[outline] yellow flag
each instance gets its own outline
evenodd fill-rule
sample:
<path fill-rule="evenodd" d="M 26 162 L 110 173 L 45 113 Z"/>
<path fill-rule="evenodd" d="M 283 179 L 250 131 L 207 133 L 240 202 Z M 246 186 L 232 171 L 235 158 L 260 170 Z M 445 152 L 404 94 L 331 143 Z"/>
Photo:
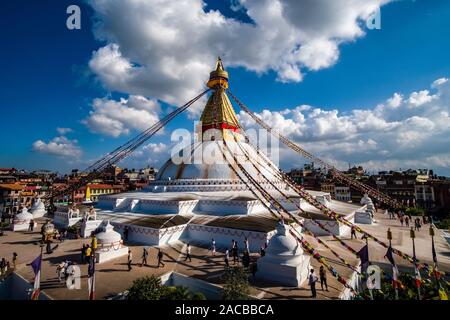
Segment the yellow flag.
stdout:
<path fill-rule="evenodd" d="M 448 297 L 444 289 L 440 288 L 442 289 L 439 289 L 439 294 L 440 300 L 448 300 Z"/>
<path fill-rule="evenodd" d="M 91 199 L 91 191 L 89 185 L 88 185 L 86 189 L 86 193 L 85 195 L 86 201 L 90 201 Z"/>

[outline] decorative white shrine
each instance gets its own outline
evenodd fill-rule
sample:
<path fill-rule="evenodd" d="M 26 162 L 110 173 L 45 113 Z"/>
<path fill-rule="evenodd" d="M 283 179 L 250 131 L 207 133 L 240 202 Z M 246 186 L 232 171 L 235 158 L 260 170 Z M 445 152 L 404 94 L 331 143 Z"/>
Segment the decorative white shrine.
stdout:
<path fill-rule="evenodd" d="M 46 213 L 45 205 L 44 204 L 39 197 L 37 198 L 36 198 L 32 206 L 30 211 L 35 219 L 38 218 L 43 217 Z"/>
<path fill-rule="evenodd" d="M 374 215 L 375 211 L 375 207 L 372 200 L 368 195 L 369 194 L 364 194 L 363 198 L 362 198 L 360 204 L 364 205 L 360 210 L 356 211 L 355 216 L 355 221 L 356 223 L 367 224 L 372 224 L 373 222 Z"/>
<path fill-rule="evenodd" d="M 97 243 L 97 248 L 96 253 L 97 263 L 101 263 L 124 256 L 128 254 L 128 247 L 124 246 L 120 233 L 114 231 L 114 227 L 108 221 L 101 232 L 96 235 Z"/>
<path fill-rule="evenodd" d="M 289 232 L 289 226 L 281 222 L 278 225 L 276 230 L 277 232 L 270 240 L 265 256 L 258 260 L 258 271 L 256 275 L 259 278 L 272 282 L 288 286 L 298 287 L 302 285 L 307 278 L 310 267 L 310 256 L 306 255 L 298 242 Z"/>
<path fill-rule="evenodd" d="M 33 216 L 28 210 L 25 206 L 21 212 L 15 215 L 13 219 L 13 222 L 11 226 L 11 230 L 14 231 L 24 231 L 28 230 L 30 222 L 33 218 Z"/>

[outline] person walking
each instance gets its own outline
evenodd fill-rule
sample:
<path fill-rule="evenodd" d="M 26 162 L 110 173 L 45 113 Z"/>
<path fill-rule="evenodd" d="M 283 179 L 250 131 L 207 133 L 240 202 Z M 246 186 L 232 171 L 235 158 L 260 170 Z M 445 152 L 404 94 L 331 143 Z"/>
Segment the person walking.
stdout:
<path fill-rule="evenodd" d="M 32 218 L 29 223 L 29 227 L 28 231 L 33 232 L 34 230 L 34 221 Z"/>
<path fill-rule="evenodd" d="M 229 267 L 229 251 L 230 250 L 226 249 L 224 257 L 224 259 L 226 267 Z"/>
<path fill-rule="evenodd" d="M 127 263 L 128 267 L 128 271 L 131 271 L 132 269 L 132 264 L 133 256 L 130 248 L 128 251 Z"/>
<path fill-rule="evenodd" d="M 0 262 L 0 276 L 1 276 L 6 273 L 7 269 L 6 268 L 6 262 L 5 258 L 2 258 Z"/>
<path fill-rule="evenodd" d="M 239 265 L 239 257 L 238 246 L 237 241 L 234 241 L 234 244 L 232 250 L 233 259 L 233 263 L 236 264 L 236 261 Z"/>
<path fill-rule="evenodd" d="M 248 251 L 245 250 L 242 257 L 242 263 L 245 269 L 248 269 L 250 264 L 250 256 L 248 252 Z"/>
<path fill-rule="evenodd" d="M 86 258 L 86 262 L 89 264 L 91 263 L 92 253 L 92 249 L 91 249 L 89 244 L 87 244 L 86 247 L 86 255 L 85 253 Z"/>
<path fill-rule="evenodd" d="M 402 226 L 403 226 L 404 220 L 403 216 L 400 216 L 400 220 L 399 218 L 401 225 Z"/>
<path fill-rule="evenodd" d="M 320 266 L 319 273 L 321 286 L 322 292 L 324 289 L 324 284 L 327 292 L 328 291 L 327 280 L 326 270 L 325 270 L 324 266 Z"/>
<path fill-rule="evenodd" d="M 312 298 L 316 298 L 316 283 L 318 280 L 317 276 L 314 273 L 314 269 L 311 269 L 310 272 L 309 279 L 308 283 L 310 287 L 312 295 Z"/>
<path fill-rule="evenodd" d="M 409 227 L 409 220 L 408 216 L 405 216 L 405 226 L 408 227 Z"/>
<path fill-rule="evenodd" d="M 355 238 L 355 239 L 357 238 L 356 231 L 355 225 L 354 227 L 352 224 L 351 231 L 351 239 Z"/>
<path fill-rule="evenodd" d="M 12 260 L 14 271 L 17 267 L 18 261 L 18 254 L 15 252 L 13 252 L 13 256 Z"/>
<path fill-rule="evenodd" d="M 421 228 L 420 222 L 420 218 L 416 218 L 415 221 L 415 229 L 416 231 L 420 231 L 420 226 Z"/>
<path fill-rule="evenodd" d="M 263 257 L 265 256 L 265 249 L 263 245 L 260 249 L 260 256 Z"/>
<path fill-rule="evenodd" d="M 65 268 L 64 270 L 65 265 L 66 265 L 64 261 L 59 264 L 58 265 L 56 271 L 58 277 L 58 281 L 61 282 L 62 282 L 62 277 L 63 277 L 65 273 Z"/>
<path fill-rule="evenodd" d="M 215 256 L 216 250 L 216 243 L 214 238 L 212 238 L 212 244 L 211 248 L 212 256 Z"/>
<path fill-rule="evenodd" d="M 165 265 L 162 260 L 163 258 L 163 253 L 159 247 L 158 250 L 157 256 L 158 262 L 158 269 L 161 264 L 163 268 Z"/>
<path fill-rule="evenodd" d="M 244 243 L 244 247 L 247 252 L 250 253 L 249 246 L 249 242 L 247 237 L 245 237 Z"/>
<path fill-rule="evenodd" d="M 145 265 L 147 266 L 147 262 L 148 252 L 146 248 L 144 246 L 143 251 L 142 257 L 141 268 L 144 264 Z"/>
<path fill-rule="evenodd" d="M 128 241 L 129 231 L 129 230 L 128 226 L 125 226 L 123 233 L 124 237 L 124 241 Z"/>
<path fill-rule="evenodd" d="M 190 263 L 192 261 L 190 253 L 191 251 L 190 245 L 188 242 L 186 249 L 186 253 L 185 260 L 183 261 L 187 261 L 189 258 Z"/>

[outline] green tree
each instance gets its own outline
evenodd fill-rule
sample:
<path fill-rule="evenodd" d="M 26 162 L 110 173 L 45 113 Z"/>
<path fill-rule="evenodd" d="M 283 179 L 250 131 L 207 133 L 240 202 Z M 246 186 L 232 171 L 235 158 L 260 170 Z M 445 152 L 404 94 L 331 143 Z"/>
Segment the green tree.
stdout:
<path fill-rule="evenodd" d="M 166 287 L 166 291 L 164 297 L 162 298 L 169 300 L 191 300 L 192 296 L 190 292 L 187 287 L 177 286 L 168 286 L 170 287 Z"/>
<path fill-rule="evenodd" d="M 250 285 L 248 279 L 248 275 L 242 267 L 233 267 L 226 270 L 225 275 L 225 284 L 223 290 L 223 300 L 245 300 L 249 299 Z"/>
<path fill-rule="evenodd" d="M 412 216 L 421 216 L 425 215 L 425 210 L 421 208 L 407 208 L 406 210 L 406 214 L 408 214 Z"/>
<path fill-rule="evenodd" d="M 158 300 L 166 294 L 167 289 L 161 283 L 161 279 L 153 275 L 149 277 L 148 276 L 135 280 L 131 286 L 128 291 L 128 300 Z"/>
<path fill-rule="evenodd" d="M 192 295 L 192 300 L 207 300 L 204 294 L 200 292 L 197 292 Z"/>
<path fill-rule="evenodd" d="M 192 294 L 187 287 L 177 286 L 169 286 L 163 285 L 160 278 L 153 275 L 152 276 L 148 276 L 135 280 L 132 285 L 128 290 L 128 300 L 206 300 L 205 296 L 201 293 Z"/>

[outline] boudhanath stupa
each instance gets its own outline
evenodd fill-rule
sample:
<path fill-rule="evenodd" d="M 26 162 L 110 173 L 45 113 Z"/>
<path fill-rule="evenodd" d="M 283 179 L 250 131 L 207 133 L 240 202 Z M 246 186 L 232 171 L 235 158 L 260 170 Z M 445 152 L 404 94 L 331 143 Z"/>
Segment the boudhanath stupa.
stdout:
<path fill-rule="evenodd" d="M 210 245 L 213 237 L 218 248 L 230 248 L 232 240 L 237 241 L 242 249 L 244 240 L 248 239 L 250 251 L 256 252 L 280 230 L 286 231 L 270 213 L 266 206 L 271 206 L 270 202 L 262 203 L 250 189 L 254 186 L 245 183 L 246 179 L 237 175 L 235 170 L 224 159 L 224 154 L 231 153 L 254 180 L 282 204 L 282 206 L 298 217 L 310 231 L 321 235 L 325 232 L 308 218 L 319 220 L 337 236 L 349 232 L 349 227 L 327 217 L 300 197 L 294 190 L 275 173 L 278 168 L 267 156 L 253 147 L 243 133 L 235 112 L 226 92 L 229 78 L 219 57 L 215 70 L 211 72 L 207 85 L 212 92 L 207 101 L 196 129 L 194 142 L 166 161 L 160 169 L 156 178 L 142 191 L 99 196 L 96 208 L 97 220 L 89 222 L 89 232 L 83 232 L 87 235 L 104 221 L 109 221 L 116 231 L 122 233 L 127 228 L 129 241 L 157 246 L 168 245 L 180 240 L 197 244 Z M 303 281 L 308 262 L 300 257 L 303 253 L 300 248 L 294 250 L 290 255 L 286 255 L 295 241 L 288 237 L 281 241 L 277 241 L 278 245 L 287 244 L 286 248 L 277 247 L 276 251 L 281 253 L 285 256 L 278 259 L 271 255 L 270 263 L 284 263 L 295 269 L 292 263 L 300 262 L 302 270 L 293 272 L 294 279 L 286 280 L 292 283 Z M 355 213 L 361 206 L 333 200 L 328 192 L 306 191 L 323 204 L 353 222 Z M 66 213 L 59 212 L 55 213 L 55 224 L 64 220 L 70 224 L 77 222 L 78 217 L 68 217 Z M 282 190 L 289 200 L 279 194 L 277 189 Z M 297 231 L 302 232 L 301 226 L 293 224 Z M 303 210 L 301 215 L 298 206 Z"/>

